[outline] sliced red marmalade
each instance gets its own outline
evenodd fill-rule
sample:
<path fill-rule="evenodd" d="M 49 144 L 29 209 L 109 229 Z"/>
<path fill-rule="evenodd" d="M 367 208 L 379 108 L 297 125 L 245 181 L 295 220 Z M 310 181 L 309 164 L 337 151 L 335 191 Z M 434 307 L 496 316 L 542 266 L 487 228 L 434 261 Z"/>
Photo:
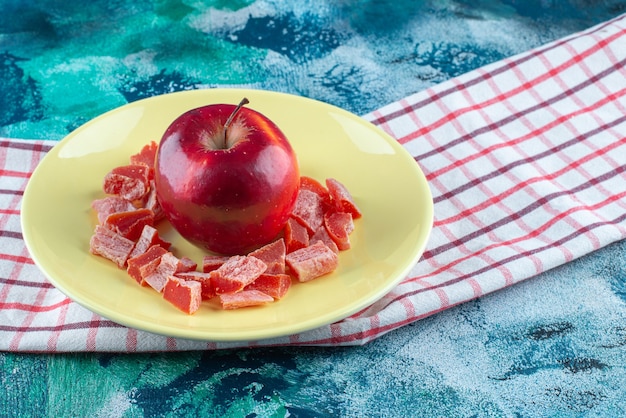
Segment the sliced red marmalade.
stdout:
<path fill-rule="evenodd" d="M 153 141 L 131 156 L 128 164 L 113 168 L 104 178 L 103 189 L 107 195 L 92 202 L 98 221 L 90 241 L 90 251 L 94 254 L 110 260 L 120 268 L 126 269 L 129 276 L 139 284 L 161 293 L 163 298 L 179 310 L 190 315 L 200 309 L 203 301 L 215 300 L 222 309 L 237 309 L 264 305 L 285 298 L 294 281 L 303 283 L 334 272 L 339 264 L 339 253 L 351 247 L 350 236 L 355 227 L 354 220 L 361 217 L 362 213 L 345 186 L 334 178 L 326 178 L 325 185 L 310 177 L 302 176 L 296 205 L 279 238 L 246 255 L 224 256 L 206 254 L 199 263 L 187 257 L 175 255 L 170 243 L 160 237 L 158 227 L 164 216 L 156 196 L 154 181 L 154 161 L 158 145 Z"/>

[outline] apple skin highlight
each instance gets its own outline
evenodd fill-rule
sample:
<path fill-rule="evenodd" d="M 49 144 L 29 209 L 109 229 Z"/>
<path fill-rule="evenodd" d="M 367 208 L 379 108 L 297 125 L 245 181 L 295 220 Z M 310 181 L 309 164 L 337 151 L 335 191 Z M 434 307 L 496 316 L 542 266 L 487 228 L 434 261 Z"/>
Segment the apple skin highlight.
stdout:
<path fill-rule="evenodd" d="M 230 255 L 246 253 L 272 241 L 280 234 L 294 207 L 299 189 L 299 169 L 296 155 L 282 131 L 264 115 L 252 109 L 228 104 L 215 104 L 193 109 L 179 116 L 168 128 L 161 139 L 155 163 L 155 181 L 158 199 L 168 220 L 183 237 L 194 244 L 215 253 Z M 236 113 L 225 134 L 223 125 L 234 112 Z"/>

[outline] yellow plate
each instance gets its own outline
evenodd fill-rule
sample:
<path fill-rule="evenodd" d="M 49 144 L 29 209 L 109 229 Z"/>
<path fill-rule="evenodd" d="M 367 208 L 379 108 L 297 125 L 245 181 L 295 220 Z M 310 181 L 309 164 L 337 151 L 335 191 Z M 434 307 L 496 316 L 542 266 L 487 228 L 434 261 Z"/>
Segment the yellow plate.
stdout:
<path fill-rule="evenodd" d="M 55 146 L 37 167 L 26 189 L 22 205 L 22 225 L 25 242 L 36 264 L 56 287 L 73 300 L 104 317 L 126 326 L 169 336 L 212 341 L 246 341 L 288 335 L 316 328 L 342 319 L 375 302 L 402 280 L 422 254 L 432 226 L 433 210 L 432 198 L 426 180 L 417 163 L 392 137 L 355 115 L 339 108 L 306 98 L 261 90 L 209 89 L 163 95 L 135 102 L 103 114 L 74 131 Z M 323 181 L 328 177 L 334 177 L 346 185 L 363 212 L 363 217 L 355 221 L 355 230 L 351 236 L 352 248 L 341 253 L 339 267 L 334 273 L 303 284 L 295 283 L 285 298 L 269 305 L 229 311 L 221 311 L 216 301 L 205 302 L 194 315 L 185 315 L 150 288 L 140 286 L 112 263 L 89 252 L 89 241 L 97 220 L 89 205 L 93 200 L 104 196 L 101 186 L 105 174 L 115 166 L 127 164 L 130 156 L 151 140 L 158 142 L 166 127 L 179 115 L 189 109 L 212 103 L 238 103 L 243 96 L 250 98 L 249 107 L 259 111 L 277 123 L 289 139 L 298 156 L 301 173 Z M 158 227 L 173 245 L 173 252 L 201 262 L 202 252 L 185 241 L 166 223 Z"/>

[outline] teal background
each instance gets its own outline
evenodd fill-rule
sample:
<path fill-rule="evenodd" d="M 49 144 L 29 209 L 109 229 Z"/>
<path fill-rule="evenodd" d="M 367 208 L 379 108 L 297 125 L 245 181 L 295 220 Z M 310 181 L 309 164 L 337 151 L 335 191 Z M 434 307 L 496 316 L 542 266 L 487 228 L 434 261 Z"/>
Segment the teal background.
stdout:
<path fill-rule="evenodd" d="M 174 91 L 221 86 L 243 86 L 288 92 L 329 102 L 361 115 L 410 94 L 493 61 L 524 51 L 593 25 L 624 11 L 624 2 L 566 1 L 392 1 L 343 0 L 339 1 L 229 1 L 185 2 L 180 0 L 63 2 L 55 0 L 33 2 L 1 0 L 0 20 L 0 135 L 10 137 L 60 139 L 77 127 L 100 114 L 134 100 Z"/>
<path fill-rule="evenodd" d="M 414 416 L 476 417 L 597 416 L 626 416 L 626 279 L 625 242 L 620 242 L 513 287 L 457 307 L 395 331 L 363 347 L 246 349 L 209 352 L 133 354 L 96 353 L 38 354 L 0 353 L 0 416 L 53 417 L 229 416 L 233 417 Z M 115 0 L 86 2 L 0 0 L 0 136 L 33 139 L 59 139 L 95 116 L 129 102 L 159 94 L 189 89 L 237 86 L 275 90 L 311 97 L 363 114 L 462 73 L 584 29 L 625 12 L 625 1 L 492 1 L 212 1 L 208 2 Z"/>

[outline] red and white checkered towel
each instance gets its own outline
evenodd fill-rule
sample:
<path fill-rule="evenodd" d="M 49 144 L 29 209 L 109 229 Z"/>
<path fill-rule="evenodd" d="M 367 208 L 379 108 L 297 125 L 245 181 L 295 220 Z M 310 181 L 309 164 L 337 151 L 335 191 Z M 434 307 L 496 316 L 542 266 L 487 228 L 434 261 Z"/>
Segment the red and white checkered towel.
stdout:
<path fill-rule="evenodd" d="M 626 15 L 586 31 L 474 71 L 387 106 L 364 116 L 399 140 L 415 158 L 427 176 L 435 200 L 435 224 L 426 252 L 404 281 L 374 305 L 338 323 L 290 337 L 245 343 L 221 343 L 180 340 L 125 328 L 84 309 L 57 291 L 34 265 L 22 241 L 19 219 L 21 198 L 30 174 L 54 141 L 24 141 L 5 139 L 0 144 L 0 350 L 23 351 L 138 351 L 211 349 L 252 345 L 361 345 L 394 329 L 447 308 L 506 287 L 626 237 Z"/>

